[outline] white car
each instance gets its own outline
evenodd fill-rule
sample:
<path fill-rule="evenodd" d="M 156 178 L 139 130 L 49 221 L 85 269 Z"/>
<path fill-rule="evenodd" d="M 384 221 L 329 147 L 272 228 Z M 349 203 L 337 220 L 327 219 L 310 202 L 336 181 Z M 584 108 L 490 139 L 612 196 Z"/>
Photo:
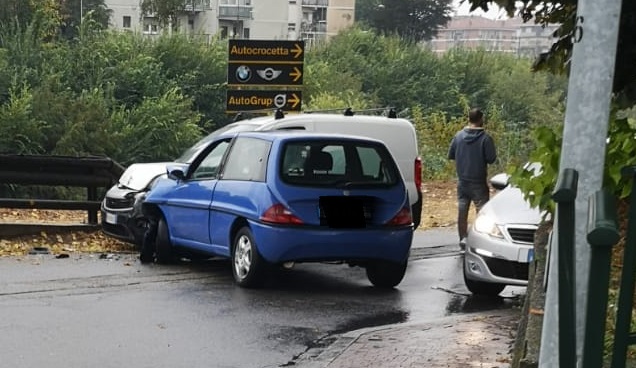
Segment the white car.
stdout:
<path fill-rule="evenodd" d="M 500 190 L 483 206 L 469 230 L 466 245 L 463 268 L 464 280 L 467 287 L 473 294 L 492 295 L 497 295 L 508 285 L 527 286 L 529 265 L 534 258 L 534 236 L 541 219 L 541 211 L 537 208 L 532 208 L 524 198 L 522 192 L 518 188 L 508 184 L 508 174 L 497 174 L 489 181 L 493 187 Z"/>

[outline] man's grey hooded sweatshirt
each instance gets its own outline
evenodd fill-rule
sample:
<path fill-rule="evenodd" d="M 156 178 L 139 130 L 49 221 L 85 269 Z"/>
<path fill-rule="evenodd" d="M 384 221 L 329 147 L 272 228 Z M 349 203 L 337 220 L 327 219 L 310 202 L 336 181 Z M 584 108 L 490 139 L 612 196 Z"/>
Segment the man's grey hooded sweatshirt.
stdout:
<path fill-rule="evenodd" d="M 494 163 L 497 157 L 494 142 L 491 136 L 485 132 L 484 128 L 478 128 L 466 127 L 455 135 L 451 143 L 448 154 L 448 158 L 456 161 L 456 167 L 458 179 L 462 182 L 466 182 L 483 183 L 487 181 L 487 165 Z"/>

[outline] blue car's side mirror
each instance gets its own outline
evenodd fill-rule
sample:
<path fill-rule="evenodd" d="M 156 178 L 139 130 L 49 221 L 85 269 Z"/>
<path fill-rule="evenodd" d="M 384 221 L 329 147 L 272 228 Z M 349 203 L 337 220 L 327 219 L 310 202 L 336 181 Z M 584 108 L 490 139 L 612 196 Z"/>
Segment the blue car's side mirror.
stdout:
<path fill-rule="evenodd" d="M 168 177 L 174 180 L 181 180 L 185 179 L 185 174 L 183 170 L 179 168 L 175 169 L 173 169 L 168 171 Z"/>

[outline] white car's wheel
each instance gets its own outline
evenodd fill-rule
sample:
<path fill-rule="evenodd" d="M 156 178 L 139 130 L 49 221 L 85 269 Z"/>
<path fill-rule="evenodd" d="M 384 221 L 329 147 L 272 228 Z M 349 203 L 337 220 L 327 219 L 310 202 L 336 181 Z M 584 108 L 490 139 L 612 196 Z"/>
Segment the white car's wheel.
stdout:
<path fill-rule="evenodd" d="M 465 264 L 462 268 L 463 268 L 463 274 L 464 282 L 469 291 L 473 294 L 477 295 L 496 296 L 505 288 L 506 284 L 493 283 L 483 282 L 469 279 L 466 274 L 466 268 Z"/>

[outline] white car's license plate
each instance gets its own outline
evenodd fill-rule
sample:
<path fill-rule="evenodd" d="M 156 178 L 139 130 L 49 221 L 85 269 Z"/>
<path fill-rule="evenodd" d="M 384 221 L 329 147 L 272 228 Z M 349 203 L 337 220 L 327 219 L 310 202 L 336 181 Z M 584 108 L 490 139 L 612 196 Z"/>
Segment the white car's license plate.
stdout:
<path fill-rule="evenodd" d="M 106 213 L 105 220 L 105 222 L 112 224 L 116 224 L 117 222 L 117 215 L 109 213 Z"/>
<path fill-rule="evenodd" d="M 528 250 L 527 260 L 529 264 L 531 262 L 534 260 L 534 248 L 533 250 L 532 248 Z"/>

